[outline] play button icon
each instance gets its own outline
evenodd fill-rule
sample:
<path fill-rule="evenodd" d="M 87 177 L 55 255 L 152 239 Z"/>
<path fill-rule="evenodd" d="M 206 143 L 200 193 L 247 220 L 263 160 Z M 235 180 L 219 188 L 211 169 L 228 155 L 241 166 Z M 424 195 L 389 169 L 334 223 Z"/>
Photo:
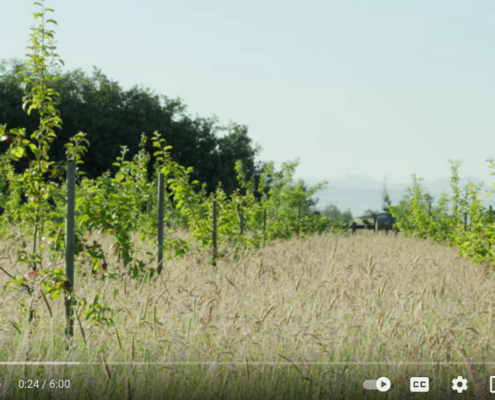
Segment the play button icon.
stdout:
<path fill-rule="evenodd" d="M 376 380 L 376 388 L 381 392 L 386 392 L 391 388 L 391 384 L 390 380 L 386 377 L 381 377 Z"/>

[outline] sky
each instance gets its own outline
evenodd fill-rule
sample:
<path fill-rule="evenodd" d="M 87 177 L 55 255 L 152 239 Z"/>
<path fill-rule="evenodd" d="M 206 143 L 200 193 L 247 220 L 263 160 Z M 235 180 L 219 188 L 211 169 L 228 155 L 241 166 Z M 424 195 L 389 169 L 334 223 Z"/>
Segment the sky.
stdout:
<path fill-rule="evenodd" d="M 249 135 L 262 149 L 260 160 L 280 162 L 299 159 L 298 177 L 314 180 L 331 179 L 354 175 L 395 183 L 410 182 L 412 173 L 429 181 L 450 176 L 449 158 L 462 160 L 461 175 L 479 179 L 490 185 L 495 181 L 486 160 L 494 156 L 495 144 L 495 2 L 488 0 L 467 1 L 463 0 L 303 0 L 252 0 L 243 2 L 228 0 L 117 0 L 45 0 L 45 6 L 56 10 L 49 16 L 59 23 L 55 28 L 57 49 L 68 70 L 81 68 L 89 73 L 94 65 L 126 89 L 140 84 L 170 98 L 180 97 L 188 107 L 189 114 L 205 117 L 218 116 L 221 123 L 235 122 L 249 126 Z M 34 0 L 0 0 L 0 59 L 24 58 L 35 11 Z"/>

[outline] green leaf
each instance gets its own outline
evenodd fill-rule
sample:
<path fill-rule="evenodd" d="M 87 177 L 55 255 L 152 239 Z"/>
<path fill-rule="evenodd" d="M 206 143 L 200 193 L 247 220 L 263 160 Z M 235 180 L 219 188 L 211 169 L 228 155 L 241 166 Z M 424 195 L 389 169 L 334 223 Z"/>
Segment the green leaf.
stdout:
<path fill-rule="evenodd" d="M 24 147 L 16 146 L 15 147 L 11 149 L 12 153 L 13 156 L 18 159 L 22 157 L 25 153 L 25 151 Z"/>

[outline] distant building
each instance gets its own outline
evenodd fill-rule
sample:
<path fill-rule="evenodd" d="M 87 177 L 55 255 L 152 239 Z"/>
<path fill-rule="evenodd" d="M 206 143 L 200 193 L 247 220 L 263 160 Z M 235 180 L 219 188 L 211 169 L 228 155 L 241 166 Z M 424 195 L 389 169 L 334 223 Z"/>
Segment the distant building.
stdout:
<path fill-rule="evenodd" d="M 375 214 L 368 214 L 358 217 L 353 220 L 352 229 L 354 231 L 357 229 L 375 229 L 375 221 L 378 225 L 378 230 L 389 230 L 393 228 L 393 225 L 396 221 L 390 214 L 389 212 L 379 212 Z"/>

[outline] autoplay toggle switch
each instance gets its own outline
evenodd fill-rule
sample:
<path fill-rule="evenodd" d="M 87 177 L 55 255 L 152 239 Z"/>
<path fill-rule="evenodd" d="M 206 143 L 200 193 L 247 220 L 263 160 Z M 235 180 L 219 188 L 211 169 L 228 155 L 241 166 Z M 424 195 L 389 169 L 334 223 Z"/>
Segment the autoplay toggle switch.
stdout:
<path fill-rule="evenodd" d="M 371 390 L 378 390 L 381 392 L 386 392 L 391 388 L 391 384 L 390 380 L 386 377 L 381 377 L 377 379 L 364 380 L 363 385 L 364 389 Z"/>

